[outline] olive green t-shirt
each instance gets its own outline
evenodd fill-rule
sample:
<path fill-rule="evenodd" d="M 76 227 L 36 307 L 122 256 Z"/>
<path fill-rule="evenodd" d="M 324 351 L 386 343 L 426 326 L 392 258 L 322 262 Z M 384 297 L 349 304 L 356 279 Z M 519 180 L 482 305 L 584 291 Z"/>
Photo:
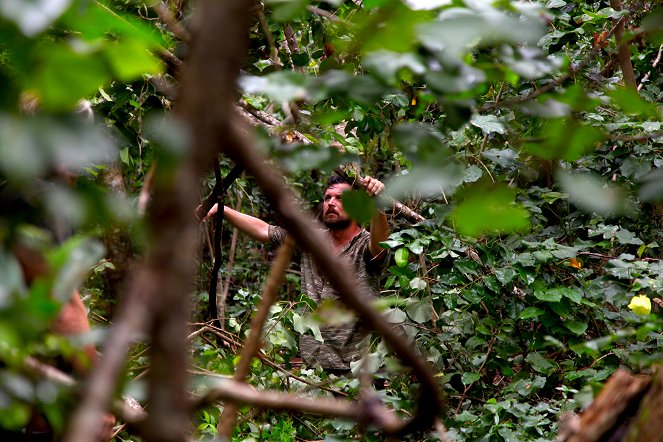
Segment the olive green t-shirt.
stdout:
<path fill-rule="evenodd" d="M 346 370 L 350 368 L 350 362 L 359 359 L 361 355 L 362 342 L 368 337 L 368 331 L 361 325 L 360 321 L 353 320 L 339 325 L 327 325 L 321 324 L 320 329 L 323 342 L 318 341 L 315 337 L 307 335 L 301 335 L 299 346 L 301 356 L 305 364 L 309 366 L 320 366 L 325 369 Z M 348 261 L 354 267 L 360 292 L 366 296 L 371 297 L 378 296 L 380 277 L 386 262 L 386 253 L 377 258 L 373 257 L 369 249 L 370 239 L 370 233 L 363 229 L 340 249 L 338 256 Z M 317 303 L 326 300 L 338 300 L 338 294 L 318 267 L 311 254 L 305 251 L 301 251 L 300 258 L 302 292 Z M 285 229 L 275 226 L 269 226 L 269 238 L 272 243 L 279 245 L 283 243 L 287 233 Z M 329 235 L 329 230 L 323 230 L 324 235 Z"/>

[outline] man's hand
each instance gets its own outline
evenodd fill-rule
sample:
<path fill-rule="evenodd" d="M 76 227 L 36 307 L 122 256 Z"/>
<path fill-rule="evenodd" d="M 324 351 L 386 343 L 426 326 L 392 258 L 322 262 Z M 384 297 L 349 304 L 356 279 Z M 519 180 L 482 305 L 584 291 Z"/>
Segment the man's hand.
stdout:
<path fill-rule="evenodd" d="M 204 217 L 200 218 L 200 210 L 202 207 L 202 205 L 200 205 L 196 208 L 194 212 L 194 216 L 201 222 L 205 222 L 206 221 L 218 212 L 218 203 L 215 203 L 209 211 Z"/>
<path fill-rule="evenodd" d="M 366 176 L 362 179 L 360 184 L 364 187 L 369 196 L 374 197 L 380 194 L 384 190 L 385 186 L 381 181 L 370 176 Z"/>

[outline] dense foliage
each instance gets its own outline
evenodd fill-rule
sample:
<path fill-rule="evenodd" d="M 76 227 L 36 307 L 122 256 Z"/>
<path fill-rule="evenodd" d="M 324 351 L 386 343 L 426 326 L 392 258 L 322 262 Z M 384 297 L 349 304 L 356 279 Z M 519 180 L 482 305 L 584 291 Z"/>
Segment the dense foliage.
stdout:
<path fill-rule="evenodd" d="M 242 105 L 254 118 L 256 147 L 270 154 L 272 163 L 286 171 L 288 183 L 313 212 L 320 201 L 324 180 L 337 165 L 350 161 L 360 164 L 360 172 L 385 179 L 388 193 L 415 208 L 426 220 L 415 225 L 391 212 L 392 234 L 385 244 L 392 254 L 378 306 L 434 366 L 449 409 L 441 419 L 454 440 L 553 440 L 562 414 L 585 406 L 608 377 L 621 366 L 643 373 L 661 359 L 663 266 L 660 262 L 662 173 L 661 82 L 660 69 L 663 13 L 651 0 L 615 2 L 550 0 L 546 2 L 452 0 L 403 2 L 396 0 L 337 1 L 273 0 L 256 6 L 250 49 L 241 74 Z M 46 357 L 74 351 L 76 344 L 48 334 L 46 323 L 57 314 L 57 303 L 47 293 L 63 294 L 93 268 L 83 287 L 94 319 L 109 320 L 117 291 L 108 277 L 133 256 L 103 256 L 101 241 L 112 251 L 113 232 L 121 230 L 137 255 L 151 238 L 142 225 L 137 194 L 147 185 L 149 169 L 180 147 L 178 125 L 164 124 L 176 103 L 177 65 L 195 39 L 195 2 L 172 1 L 156 6 L 119 0 L 26 2 L 11 0 L 0 3 L 0 185 L 26 195 L 39 194 L 29 214 L 1 211 L 0 238 L 8 245 L 11 235 L 26 235 L 44 250 L 56 271 L 46 280 L 26 288 L 9 249 L 0 249 L 0 388 L 0 427 L 20 427 L 28 419 L 30 403 L 37 403 L 58 428 L 65 424 L 60 402 L 70 395 L 46 381 L 31 382 L 21 372 L 25 356 Z M 233 247 L 232 228 L 224 225 L 220 286 L 229 288 L 223 329 L 191 336 L 192 367 L 201 390 L 207 377 L 232 374 L 274 251 L 240 236 Z M 312 302 L 299 296 L 297 266 L 293 264 L 279 301 L 272 309 L 261 358 L 252 365 L 251 383 L 259 388 L 286 390 L 313 396 L 358 396 L 360 383 L 296 364 L 298 335 L 318 333 L 319 319 L 311 312 Z M 243 408 L 236 439 L 275 440 L 350 438 L 358 433 L 354 423 L 295 414 L 257 412 Z M 414 390 L 409 374 L 376 335 L 366 359 L 384 401 L 406 415 L 412 407 Z M 199 266 L 191 323 L 193 332 L 207 322 L 208 282 L 213 250 L 210 224 L 201 226 Z M 225 195 L 226 204 L 278 224 L 254 182 L 248 175 L 237 180 Z M 63 244 L 53 244 L 37 226 L 43 213 L 57 214 L 74 227 L 77 235 Z M 131 381 L 145 369 L 144 345 L 138 345 L 126 373 L 126 392 L 140 399 L 141 381 Z M 212 406 L 196 415 L 196 437 L 215 435 L 220 409 Z M 618 39 L 627 45 L 637 84 L 631 86 L 621 75 L 627 64 L 618 58 Z M 361 219 L 374 203 L 355 194 L 344 200 L 349 212 Z M 53 180 L 62 166 L 78 172 L 75 189 Z M 71 114 L 82 98 L 94 109 L 95 124 Z M 119 168 L 125 184 L 125 193 L 110 189 L 104 177 Z M 205 195 L 215 183 L 212 172 L 200 192 Z M 226 174 L 234 164 L 221 157 L 221 171 Z M 362 433 L 366 441 L 379 438 L 368 429 Z M 416 437 L 425 441 L 439 436 L 433 432 Z"/>

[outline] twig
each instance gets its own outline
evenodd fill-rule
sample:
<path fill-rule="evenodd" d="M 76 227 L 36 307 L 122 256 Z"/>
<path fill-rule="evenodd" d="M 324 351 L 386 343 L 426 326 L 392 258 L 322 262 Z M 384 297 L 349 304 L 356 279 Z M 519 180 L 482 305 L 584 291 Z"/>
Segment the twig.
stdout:
<path fill-rule="evenodd" d="M 208 289 L 208 318 L 219 320 L 218 314 L 219 310 L 217 303 L 219 301 L 218 292 L 218 276 L 222 263 L 222 249 L 221 244 L 223 229 L 225 193 L 226 195 L 225 179 L 221 177 L 220 164 L 217 156 L 214 159 L 214 172 L 216 180 L 216 184 L 213 192 L 216 196 L 216 201 L 213 201 L 217 204 L 218 210 L 213 222 L 214 226 L 213 239 L 213 265 L 210 273 L 210 277 Z"/>
<path fill-rule="evenodd" d="M 334 14 L 330 12 L 311 5 L 310 4 L 307 8 L 310 12 L 316 15 L 326 18 L 331 21 L 337 23 L 343 24 L 347 26 L 351 26 L 351 23 L 345 20 L 340 18 Z"/>
<path fill-rule="evenodd" d="M 583 69 L 600 53 L 601 47 L 597 46 L 590 51 L 581 62 L 576 65 L 571 65 L 569 71 L 537 89 L 524 96 L 505 99 L 500 102 L 488 103 L 481 106 L 477 109 L 477 113 L 486 113 L 502 107 L 510 107 L 516 105 L 521 105 L 533 100 L 546 93 L 556 88 L 570 78 L 574 77 L 577 73 Z M 609 30 L 607 36 L 613 35 L 615 33 L 618 23 Z"/>
<path fill-rule="evenodd" d="M 489 342 L 487 351 L 486 352 L 485 357 L 482 363 L 477 372 L 480 373 L 482 372 L 485 366 L 492 351 L 493 346 L 495 339 L 496 339 L 494 335 Z M 475 382 L 472 382 L 466 386 L 463 393 L 459 399 L 458 405 L 455 411 L 455 414 L 458 415 L 465 399 L 467 398 L 467 394 Z"/>
<path fill-rule="evenodd" d="M 252 319 L 249 335 L 244 345 L 233 377 L 235 381 L 243 383 L 249 374 L 251 361 L 258 351 L 264 324 L 269 313 L 270 308 L 278 298 L 278 291 L 285 277 L 285 271 L 290 264 L 293 248 L 292 240 L 288 239 L 278 248 L 276 258 L 271 268 L 269 276 L 262 294 L 258 309 Z M 233 433 L 237 416 L 238 407 L 234 404 L 226 404 L 218 423 L 218 430 L 221 437 L 229 439 Z"/>
<path fill-rule="evenodd" d="M 165 4 L 161 3 L 155 3 L 152 7 L 157 14 L 161 20 L 174 35 L 181 40 L 185 42 L 190 42 L 191 36 L 187 29 L 174 17 L 170 10 Z"/>
<path fill-rule="evenodd" d="M 293 373 L 272 361 L 262 352 L 262 351 L 258 351 L 257 356 L 261 362 L 283 373 L 289 377 L 309 386 L 323 390 L 338 396 L 348 397 L 348 394 L 337 389 L 330 388 L 322 384 L 316 384 L 306 379 L 296 375 Z M 211 324 L 206 324 L 201 330 L 213 333 L 226 343 L 238 348 L 243 347 L 243 341 L 231 339 L 225 334 L 228 333 L 215 327 Z"/>
<path fill-rule="evenodd" d="M 258 4 L 257 13 L 261 29 L 267 40 L 270 51 L 270 59 L 277 70 L 282 66 L 279 58 L 273 34 L 270 29 L 265 16 L 264 11 L 264 3 L 261 1 L 257 1 Z"/>
<path fill-rule="evenodd" d="M 231 241 L 231 243 L 226 270 L 226 277 L 224 281 L 220 301 L 217 303 L 218 317 L 220 324 L 220 328 L 225 329 L 225 308 L 227 300 L 231 279 L 232 270 L 234 266 L 234 262 L 237 242 L 238 240 L 239 230 L 234 226 Z M 242 201 L 243 193 L 240 192 L 235 210 L 240 212 Z"/>
<path fill-rule="evenodd" d="M 79 384 L 73 377 L 52 366 L 39 361 L 31 357 L 27 357 L 23 362 L 23 368 L 27 373 L 40 379 L 44 379 L 66 387 L 73 388 L 78 386 Z M 145 412 L 135 400 L 131 399 L 125 401 L 119 400 L 113 401 L 111 408 L 114 415 L 126 422 L 132 423 L 138 422 L 144 418 Z M 136 405 L 129 405 L 130 402 Z"/>
<path fill-rule="evenodd" d="M 659 63 L 660 63 L 663 52 L 663 44 L 660 45 L 657 56 L 652 64 L 652 68 L 656 68 Z M 652 71 L 650 70 L 645 74 L 637 88 L 638 92 L 639 91 L 643 88 L 644 84 L 648 81 Z"/>
<path fill-rule="evenodd" d="M 156 162 L 150 167 L 150 169 L 147 174 L 140 192 L 137 203 L 137 212 L 140 217 L 143 217 L 145 214 L 149 203 L 152 190 L 154 182 L 155 171 L 158 166 Z"/>

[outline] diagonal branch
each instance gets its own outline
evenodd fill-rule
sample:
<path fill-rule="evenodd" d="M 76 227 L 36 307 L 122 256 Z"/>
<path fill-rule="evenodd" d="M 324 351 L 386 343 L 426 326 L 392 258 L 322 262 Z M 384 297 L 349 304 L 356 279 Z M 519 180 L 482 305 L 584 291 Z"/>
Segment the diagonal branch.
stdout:
<path fill-rule="evenodd" d="M 325 242 L 314 221 L 305 215 L 296 203 L 292 194 L 284 188 L 282 177 L 278 176 L 272 169 L 265 167 L 265 158 L 249 147 L 252 144 L 244 131 L 236 129 L 233 134 L 232 142 L 225 146 L 227 154 L 246 167 L 248 172 L 255 177 L 266 197 L 282 217 L 289 232 L 294 238 L 298 245 L 312 254 L 319 267 L 325 271 L 330 282 L 337 290 L 342 301 L 358 313 L 359 317 L 384 337 L 404 363 L 411 366 L 420 383 L 417 401 L 417 413 L 410 421 L 402 425 L 396 433 L 403 435 L 432 426 L 435 418 L 442 411 L 438 388 L 430 366 L 416 352 L 400 332 L 396 331 L 380 314 L 376 312 L 370 301 L 361 295 L 355 284 L 356 277 L 351 267 L 345 262 L 337 257 L 325 246 Z M 234 127 L 240 126 L 241 122 L 237 119 Z"/>
<path fill-rule="evenodd" d="M 234 381 L 243 382 L 249 375 L 251 362 L 258 352 L 262 333 L 270 308 L 277 301 L 279 288 L 283 283 L 285 272 L 289 266 L 293 250 L 293 242 L 289 239 L 277 250 L 277 254 L 261 297 L 261 300 L 255 315 L 251 320 L 250 332 L 241 352 L 240 358 L 233 377 Z M 220 418 L 218 426 L 219 433 L 222 438 L 230 438 L 233 433 L 236 421 L 238 409 L 236 404 L 232 403 L 226 405 Z"/>

